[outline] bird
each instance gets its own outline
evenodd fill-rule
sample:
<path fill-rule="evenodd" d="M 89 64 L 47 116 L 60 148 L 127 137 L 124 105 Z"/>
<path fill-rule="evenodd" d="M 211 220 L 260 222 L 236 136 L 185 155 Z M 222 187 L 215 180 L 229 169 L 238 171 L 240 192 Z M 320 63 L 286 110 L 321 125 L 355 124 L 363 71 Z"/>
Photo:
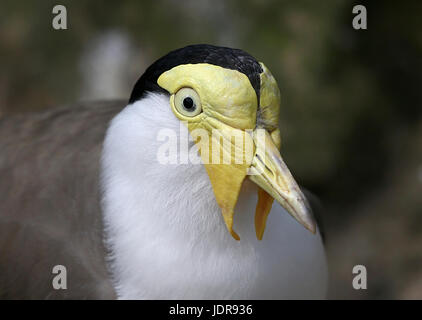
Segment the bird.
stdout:
<path fill-rule="evenodd" d="M 277 82 L 267 67 L 243 50 L 204 44 L 195 44 L 171 51 L 151 64 L 134 85 L 129 100 L 83 102 L 37 113 L 3 116 L 0 120 L 0 299 L 321 299 L 326 297 L 328 272 L 323 240 L 309 203 L 281 156 L 280 92 Z M 60 265 L 66 269 L 66 288 L 53 288 L 54 267 Z M 241 154 L 240 161 L 234 154 Z"/>

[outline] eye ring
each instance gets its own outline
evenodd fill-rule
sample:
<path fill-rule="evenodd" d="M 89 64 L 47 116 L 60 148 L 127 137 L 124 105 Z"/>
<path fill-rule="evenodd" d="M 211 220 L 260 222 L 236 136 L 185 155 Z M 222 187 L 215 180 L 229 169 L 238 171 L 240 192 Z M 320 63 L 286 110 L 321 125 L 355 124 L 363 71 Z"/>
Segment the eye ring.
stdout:
<path fill-rule="evenodd" d="M 186 87 L 180 89 L 175 93 L 174 100 L 174 104 L 177 111 L 181 114 L 188 117 L 194 117 L 202 112 L 202 107 L 199 95 L 194 89 Z"/>

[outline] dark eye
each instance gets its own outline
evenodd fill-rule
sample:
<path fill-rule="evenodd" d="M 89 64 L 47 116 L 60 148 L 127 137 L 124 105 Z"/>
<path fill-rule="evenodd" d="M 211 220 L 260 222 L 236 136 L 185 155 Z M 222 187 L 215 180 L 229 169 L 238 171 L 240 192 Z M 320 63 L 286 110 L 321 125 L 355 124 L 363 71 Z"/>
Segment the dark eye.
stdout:
<path fill-rule="evenodd" d="M 194 102 L 191 97 L 185 97 L 183 101 L 183 105 L 185 109 L 191 111 L 189 110 L 193 110 L 195 109 L 195 105 Z"/>
<path fill-rule="evenodd" d="M 177 111 L 182 115 L 189 117 L 194 117 L 202 112 L 202 108 L 200 98 L 197 92 L 191 88 L 185 87 L 180 89 L 176 93 L 174 97 L 174 105 Z"/>

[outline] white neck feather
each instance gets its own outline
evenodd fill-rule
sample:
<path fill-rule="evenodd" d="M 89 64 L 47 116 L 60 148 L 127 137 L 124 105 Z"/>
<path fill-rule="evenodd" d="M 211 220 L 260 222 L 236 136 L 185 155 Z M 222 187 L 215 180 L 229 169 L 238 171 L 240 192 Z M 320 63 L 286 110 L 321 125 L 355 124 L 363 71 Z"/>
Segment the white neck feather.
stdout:
<path fill-rule="evenodd" d="M 312 236 L 284 212 L 278 213 L 283 210 L 276 204 L 270 215 L 268 225 L 273 218 L 274 227 L 268 227 L 263 241 L 259 242 L 255 237 L 253 221 L 256 202 L 256 187 L 245 182 L 236 211 L 234 227 L 242 239 L 235 242 L 226 229 L 208 177 L 202 164 L 161 164 L 157 159 L 157 151 L 165 142 L 157 140 L 160 130 L 169 129 L 184 136 L 189 136 L 188 131 L 173 114 L 166 95 L 151 94 L 127 107 L 111 121 L 104 144 L 102 163 L 103 212 L 106 229 L 106 242 L 110 250 L 109 264 L 118 298 L 172 299 L 261 298 L 322 297 L 325 291 L 326 270 L 324 254 L 319 236 Z M 310 272 L 305 269 L 310 261 L 313 265 Z M 295 280 L 304 284 L 292 287 Z M 189 150 L 195 146 L 191 141 Z M 318 275 L 309 277 L 313 272 Z"/>

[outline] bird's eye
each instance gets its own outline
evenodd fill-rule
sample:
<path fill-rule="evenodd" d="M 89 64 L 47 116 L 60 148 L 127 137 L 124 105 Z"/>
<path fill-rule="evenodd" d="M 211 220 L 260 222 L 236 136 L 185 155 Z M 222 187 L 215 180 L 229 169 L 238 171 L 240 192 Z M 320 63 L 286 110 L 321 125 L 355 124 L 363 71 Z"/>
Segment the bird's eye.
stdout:
<path fill-rule="evenodd" d="M 191 117 L 195 116 L 202 112 L 202 108 L 199 96 L 196 91 L 191 88 L 181 88 L 175 95 L 174 99 L 174 103 L 177 111 L 186 116 Z"/>

